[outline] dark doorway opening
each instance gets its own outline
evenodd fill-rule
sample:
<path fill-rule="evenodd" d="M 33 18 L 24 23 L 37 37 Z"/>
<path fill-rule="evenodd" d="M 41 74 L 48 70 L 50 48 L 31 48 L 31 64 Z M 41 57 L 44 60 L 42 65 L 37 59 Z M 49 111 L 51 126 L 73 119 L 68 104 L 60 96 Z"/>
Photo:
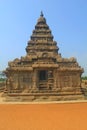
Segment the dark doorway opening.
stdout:
<path fill-rule="evenodd" d="M 46 70 L 42 70 L 40 71 L 39 72 L 39 80 L 42 81 L 47 80 L 47 71 Z"/>

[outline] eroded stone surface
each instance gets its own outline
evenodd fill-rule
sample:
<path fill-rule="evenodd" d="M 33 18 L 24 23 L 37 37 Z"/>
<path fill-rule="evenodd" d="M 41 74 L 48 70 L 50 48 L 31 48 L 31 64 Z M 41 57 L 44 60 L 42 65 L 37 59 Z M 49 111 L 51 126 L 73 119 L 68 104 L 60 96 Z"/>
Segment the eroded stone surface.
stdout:
<path fill-rule="evenodd" d="M 35 25 L 35 29 L 33 30 L 32 35 L 29 40 L 26 49 L 26 55 L 21 57 L 20 59 L 16 58 L 15 60 L 8 63 L 8 67 L 5 72 L 7 77 L 5 93 L 7 93 L 7 95 L 14 94 L 14 93 L 24 95 L 30 94 L 35 96 L 35 93 L 37 96 L 38 92 L 40 95 L 38 96 L 42 96 L 41 98 L 45 97 L 46 94 L 49 94 L 51 98 L 49 99 L 52 99 L 52 96 L 50 95 L 53 95 L 53 100 L 56 98 L 55 95 L 56 94 L 63 96 L 66 95 L 80 95 L 82 94 L 81 89 L 81 75 L 83 72 L 83 70 L 79 65 L 74 57 L 70 58 L 71 59 L 63 58 L 61 55 L 58 51 L 59 49 L 57 45 L 57 42 L 53 40 L 53 36 L 49 27 L 46 22 L 46 20 L 41 12 L 40 18 L 37 20 L 37 24 Z M 62 98 L 59 99 L 62 100 Z"/>

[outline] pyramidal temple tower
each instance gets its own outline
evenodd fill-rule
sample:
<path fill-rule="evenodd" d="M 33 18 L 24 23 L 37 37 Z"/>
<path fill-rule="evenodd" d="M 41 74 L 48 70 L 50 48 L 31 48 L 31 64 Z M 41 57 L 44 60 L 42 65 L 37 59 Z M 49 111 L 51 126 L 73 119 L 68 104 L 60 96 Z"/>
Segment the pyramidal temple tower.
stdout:
<path fill-rule="evenodd" d="M 15 98 L 15 97 L 19 97 L 20 100 L 46 100 L 67 100 L 78 99 L 82 98 L 81 83 L 81 74 L 83 73 L 83 69 L 79 66 L 75 58 L 69 58 L 71 59 L 63 58 L 62 58 L 61 54 L 58 53 L 59 47 L 58 49 L 57 42 L 53 40 L 53 36 L 49 27 L 46 22 L 46 20 L 42 12 L 38 20 L 37 21 L 35 28 L 33 31 L 29 41 L 28 41 L 26 49 L 26 56 L 24 56 L 19 59 L 17 58 L 13 61 L 8 63 L 8 67 L 5 72 L 7 77 L 6 86 L 5 92 L 7 96 Z"/>

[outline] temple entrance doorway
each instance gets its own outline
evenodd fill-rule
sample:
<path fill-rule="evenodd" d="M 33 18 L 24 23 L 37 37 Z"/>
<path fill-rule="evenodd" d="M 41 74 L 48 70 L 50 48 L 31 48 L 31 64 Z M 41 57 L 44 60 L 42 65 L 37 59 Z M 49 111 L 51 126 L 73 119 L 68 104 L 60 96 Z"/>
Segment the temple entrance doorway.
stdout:
<path fill-rule="evenodd" d="M 39 81 L 46 81 L 47 79 L 47 71 L 46 70 L 42 70 L 40 71 L 39 72 Z"/>
<path fill-rule="evenodd" d="M 40 90 L 44 90 L 47 89 L 48 77 L 48 71 L 46 70 L 41 70 L 38 72 L 39 84 L 39 88 Z"/>

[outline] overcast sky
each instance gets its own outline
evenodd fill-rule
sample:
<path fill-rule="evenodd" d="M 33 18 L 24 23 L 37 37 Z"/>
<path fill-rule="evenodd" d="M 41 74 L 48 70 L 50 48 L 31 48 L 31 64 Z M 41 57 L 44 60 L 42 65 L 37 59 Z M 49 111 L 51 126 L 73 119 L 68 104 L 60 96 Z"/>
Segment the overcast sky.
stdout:
<path fill-rule="evenodd" d="M 33 30 L 40 15 L 40 12 L 43 11 L 45 17 L 54 37 L 54 40 L 57 41 L 59 48 L 60 48 L 59 53 L 61 53 L 62 57 L 66 58 L 73 57 L 77 58 L 77 60 L 82 67 L 85 71 L 84 75 L 87 75 L 87 0 L 0 0 L 0 70 L 4 70 L 8 65 L 8 61 L 11 61 L 16 58 L 20 58 L 22 56 L 26 55 L 26 53 L 25 49 L 27 45 L 27 42 L 32 34 L 32 30 Z"/>

